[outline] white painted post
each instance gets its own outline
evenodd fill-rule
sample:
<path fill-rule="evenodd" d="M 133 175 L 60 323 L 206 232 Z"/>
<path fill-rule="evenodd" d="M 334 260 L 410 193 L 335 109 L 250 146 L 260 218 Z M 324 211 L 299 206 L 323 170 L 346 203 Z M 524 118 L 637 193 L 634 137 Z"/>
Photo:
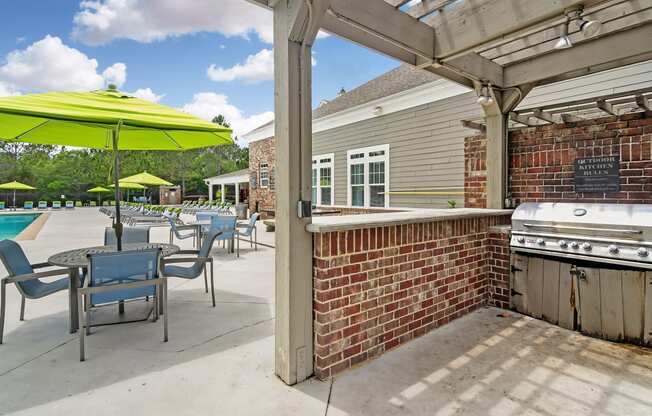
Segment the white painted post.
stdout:
<path fill-rule="evenodd" d="M 279 0 L 274 7 L 275 110 L 276 172 L 276 253 L 276 294 L 275 367 L 276 373 L 286 384 L 294 384 L 308 378 L 313 371 L 312 272 L 312 235 L 306 231 L 306 226 L 311 222 L 311 218 L 298 218 L 298 201 L 309 201 L 311 196 L 312 128 L 311 93 L 311 47 L 319 28 L 319 23 L 328 4 L 328 0 L 312 0 L 312 17 L 304 0 Z"/>
<path fill-rule="evenodd" d="M 222 205 L 225 201 L 225 185 L 223 184 L 221 184 L 221 199 Z"/>
<path fill-rule="evenodd" d="M 239 184 L 237 181 L 235 184 L 235 204 L 238 204 L 239 202 Z"/>
<path fill-rule="evenodd" d="M 209 201 L 212 202 L 213 200 L 213 186 L 214 186 L 212 182 L 208 182 L 208 183 Z"/>

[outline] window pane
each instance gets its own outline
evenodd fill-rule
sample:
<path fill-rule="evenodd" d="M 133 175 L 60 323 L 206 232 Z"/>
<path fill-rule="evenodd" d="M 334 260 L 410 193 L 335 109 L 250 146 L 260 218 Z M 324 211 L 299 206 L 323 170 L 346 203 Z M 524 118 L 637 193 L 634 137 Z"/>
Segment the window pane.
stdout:
<path fill-rule="evenodd" d="M 331 170 L 330 166 L 325 168 L 320 168 L 320 181 L 319 179 L 320 186 L 330 186 L 331 184 Z"/>
<path fill-rule="evenodd" d="M 369 187 L 370 193 L 370 207 L 385 207 L 385 194 L 384 196 L 385 189 L 385 185 L 374 185 Z"/>
<path fill-rule="evenodd" d="M 321 205 L 331 205 L 331 188 L 329 187 L 322 187 L 321 190 Z"/>
<path fill-rule="evenodd" d="M 385 162 L 373 162 L 369 164 L 369 184 L 385 184 Z"/>
<path fill-rule="evenodd" d="M 364 184 L 364 165 L 362 164 L 353 164 L 355 165 L 351 165 L 351 184 L 354 185 L 360 185 Z"/>
<path fill-rule="evenodd" d="M 317 203 L 317 189 L 316 187 L 312 187 L 312 195 L 311 199 L 312 201 L 312 205 L 316 205 Z"/>
<path fill-rule="evenodd" d="M 358 186 L 352 186 L 351 190 L 351 194 L 352 206 L 364 206 L 364 187 L 362 186 L 356 185 Z"/>
<path fill-rule="evenodd" d="M 317 169 L 312 169 L 312 185 L 314 188 L 317 184 Z"/>

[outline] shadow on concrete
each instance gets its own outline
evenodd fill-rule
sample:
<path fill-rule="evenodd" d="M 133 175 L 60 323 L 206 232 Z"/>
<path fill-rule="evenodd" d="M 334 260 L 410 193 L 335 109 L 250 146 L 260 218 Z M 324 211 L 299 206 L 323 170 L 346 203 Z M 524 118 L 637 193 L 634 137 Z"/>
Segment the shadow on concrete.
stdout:
<path fill-rule="evenodd" d="M 492 308 L 484 308 L 386 354 L 362 367 L 350 370 L 334 378 L 327 415 L 402 415 L 406 414 L 443 416 L 450 415 L 574 415 L 652 415 L 652 350 L 594 339 L 521 315 Z"/>

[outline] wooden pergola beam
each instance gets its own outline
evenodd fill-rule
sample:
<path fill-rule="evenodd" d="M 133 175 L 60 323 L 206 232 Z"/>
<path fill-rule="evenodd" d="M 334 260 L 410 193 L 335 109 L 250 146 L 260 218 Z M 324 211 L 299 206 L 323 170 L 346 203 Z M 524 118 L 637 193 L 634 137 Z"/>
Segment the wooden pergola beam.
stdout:
<path fill-rule="evenodd" d="M 515 112 L 510 112 L 509 115 L 509 119 L 513 121 L 524 125 L 530 127 L 536 126 L 536 124 L 531 122 L 530 122 L 529 118 L 531 117 L 523 115 L 522 115 Z"/>
<path fill-rule="evenodd" d="M 485 133 L 486 131 L 486 126 L 480 123 L 475 122 L 468 120 L 461 120 L 461 124 L 463 127 L 471 129 L 481 131 L 479 132 Z"/>
<path fill-rule="evenodd" d="M 613 108 L 612 104 L 608 102 L 605 100 L 597 100 L 596 103 L 597 108 L 604 112 L 609 114 L 612 115 L 617 115 L 617 111 Z"/>
<path fill-rule="evenodd" d="M 634 98 L 636 103 L 639 108 L 645 111 L 652 111 L 652 106 L 649 99 L 646 97 L 642 95 L 638 95 Z"/>
<path fill-rule="evenodd" d="M 424 17 L 437 10 L 441 9 L 447 5 L 454 2 L 456 0 L 422 0 L 407 10 L 407 14 L 415 18 L 419 19 Z"/>
<path fill-rule="evenodd" d="M 551 123 L 555 123 L 555 121 L 552 114 L 547 112 L 540 109 L 535 109 L 532 114 L 533 117 L 546 122 Z"/>
<path fill-rule="evenodd" d="M 567 113 L 561 113 L 560 115 L 563 122 L 566 123 L 573 123 L 578 122 L 584 120 L 583 118 Z"/>

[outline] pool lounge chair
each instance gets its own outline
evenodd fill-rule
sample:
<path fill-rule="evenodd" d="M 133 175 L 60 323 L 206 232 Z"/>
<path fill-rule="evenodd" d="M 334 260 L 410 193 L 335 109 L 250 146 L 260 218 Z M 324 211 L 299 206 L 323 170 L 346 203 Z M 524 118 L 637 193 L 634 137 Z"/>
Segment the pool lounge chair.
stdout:
<path fill-rule="evenodd" d="M 4 201 L 0 201 L 0 210 L 5 210 L 5 203 Z"/>
<path fill-rule="evenodd" d="M 157 321 L 160 308 L 163 314 L 164 343 L 168 341 L 167 296 L 166 280 L 160 276 L 160 249 L 153 250 L 127 251 L 89 255 L 88 276 L 78 294 L 80 361 L 85 361 L 85 336 L 90 334 L 92 323 L 90 319 L 90 310 L 97 305 L 117 303 L 122 304 L 127 300 L 154 297 L 153 321 Z"/>
<path fill-rule="evenodd" d="M 75 207 L 75 205 L 73 201 L 66 201 L 65 204 L 65 208 L 68 209 L 74 209 Z M 81 202 L 80 205 L 81 207 Z"/>
<path fill-rule="evenodd" d="M 90 207 L 95 207 L 97 206 L 96 201 L 90 201 L 89 204 Z"/>
<path fill-rule="evenodd" d="M 15 242 L 11 240 L 2 240 L 0 243 L 0 259 L 9 275 L 1 279 L 0 298 L 0 345 L 3 341 L 3 336 L 6 302 L 6 286 L 11 283 L 15 284 L 21 296 L 20 320 L 23 321 L 25 312 L 25 299 L 39 299 L 64 290 L 67 290 L 69 285 L 68 269 L 62 269 L 50 270 L 42 272 L 35 272 L 35 269 L 51 267 L 50 263 L 44 263 L 30 264 L 21 247 Z M 42 278 L 54 277 L 55 276 L 67 276 L 57 280 L 45 282 L 40 280 Z"/>
<path fill-rule="evenodd" d="M 47 201 L 38 201 L 38 208 L 39 210 L 43 210 L 47 209 Z"/>
<path fill-rule="evenodd" d="M 24 204 L 23 208 L 27 210 L 30 210 L 34 208 L 34 206 L 33 201 L 25 201 Z"/>
<path fill-rule="evenodd" d="M 51 208 L 54 209 L 61 209 L 61 201 L 53 201 L 52 204 Z"/>

